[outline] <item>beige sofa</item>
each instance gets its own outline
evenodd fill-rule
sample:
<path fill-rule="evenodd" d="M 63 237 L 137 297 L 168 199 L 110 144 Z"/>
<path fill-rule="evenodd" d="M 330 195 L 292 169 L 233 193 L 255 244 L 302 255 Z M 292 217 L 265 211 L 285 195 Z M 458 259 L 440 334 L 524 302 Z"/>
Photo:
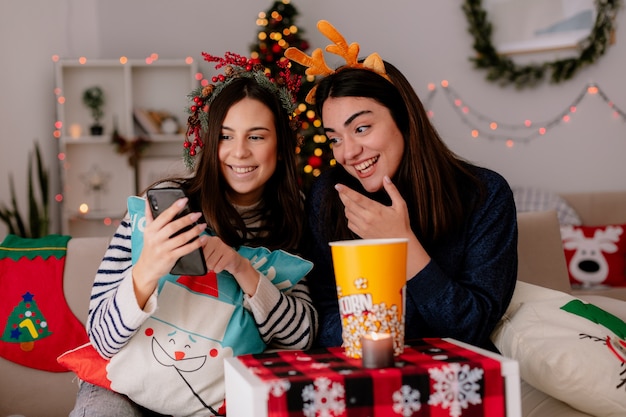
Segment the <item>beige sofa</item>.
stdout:
<path fill-rule="evenodd" d="M 518 214 L 519 241 L 518 246 L 519 263 L 518 272 L 518 281 L 571 294 L 585 301 L 595 305 L 626 321 L 626 302 L 619 298 L 625 296 L 621 293 L 612 290 L 592 291 L 572 290 L 569 283 L 569 278 L 560 236 L 560 227 L 555 210 L 546 212 L 531 212 Z M 568 405 L 536 389 L 523 381 L 521 382 L 523 417 L 587 417 L 591 415 L 574 409 Z M 516 304 L 520 304 L 528 301 L 518 294 L 524 292 L 516 290 L 510 309 Z M 618 298 L 608 297 L 606 295 L 618 296 Z"/>
<path fill-rule="evenodd" d="M 556 212 L 531 212 L 519 214 L 519 280 L 545 287 L 572 293 L 599 306 L 626 320 L 626 303 L 617 299 L 626 299 L 626 292 L 609 290 L 590 292 L 572 291 L 569 284 L 561 242 Z M 0 416 L 21 415 L 28 417 L 66 417 L 73 406 L 78 384 L 73 373 L 49 373 L 21 366 L 0 358 Z M 80 320 L 85 321 L 87 315 L 89 296 L 93 278 L 108 244 L 108 238 L 76 238 L 69 241 L 66 262 L 64 289 L 68 304 Z M 579 213 L 585 224 L 626 223 L 626 193 L 612 193 L 570 194 L 563 196 Z M 522 405 L 524 417 L 577 417 L 588 416 L 522 382 Z M 616 298 L 607 298 L 602 295 L 609 295 Z M 524 302 L 516 298 L 516 302 Z"/>
<path fill-rule="evenodd" d="M 535 285 L 569 293 L 585 301 L 592 303 L 626 321 L 626 288 L 616 288 L 593 290 L 571 289 L 562 244 L 559 224 L 556 211 L 548 212 L 527 212 L 518 214 L 518 226 L 519 232 L 518 251 L 519 257 L 518 280 Z M 584 225 L 594 226 L 626 223 L 626 192 L 613 191 L 609 192 L 569 193 L 559 195 L 576 211 Z M 536 389 L 522 380 L 521 386 L 523 417 L 585 417 L 590 415 L 574 409 L 568 405 Z M 514 299 L 514 302 L 524 302 L 524 300 Z"/>

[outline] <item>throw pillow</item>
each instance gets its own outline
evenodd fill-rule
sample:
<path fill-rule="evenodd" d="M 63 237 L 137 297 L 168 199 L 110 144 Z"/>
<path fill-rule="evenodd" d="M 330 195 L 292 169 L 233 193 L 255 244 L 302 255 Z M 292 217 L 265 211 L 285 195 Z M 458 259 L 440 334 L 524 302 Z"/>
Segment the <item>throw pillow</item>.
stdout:
<path fill-rule="evenodd" d="M 591 304 L 586 304 L 571 295 L 526 283 L 519 282 L 512 308 L 508 310 L 492 335 L 493 342 L 503 355 L 517 360 L 520 368 L 520 377 L 529 384 L 577 409 L 595 416 L 604 417 L 626 415 L 626 397 L 623 392 L 624 374 L 626 324 L 620 319 Z"/>
<path fill-rule="evenodd" d="M 89 343 L 58 357 L 59 362 L 75 372 L 82 379 L 127 395 L 134 401 L 162 414 L 196 416 L 222 413 L 224 409 L 224 385 L 223 362 L 225 358 L 250 353 L 260 353 L 266 348 L 251 314 L 245 307 L 243 292 L 230 273 L 209 271 L 205 276 L 182 276 L 166 275 L 160 279 L 158 289 L 158 309 L 145 321 L 132 339 L 108 361 L 100 357 Z M 310 262 L 281 250 L 271 251 L 265 248 L 240 247 L 237 251 L 251 262 L 264 279 L 268 279 L 282 291 L 287 291 L 308 273 L 313 266 Z M 137 261 L 143 246 L 143 227 L 145 223 L 145 198 L 129 197 L 128 206 L 132 227 L 131 240 L 133 264 Z"/>
<path fill-rule="evenodd" d="M 517 212 L 540 211 L 545 211 L 556 210 L 560 225 L 581 225 L 582 222 L 579 216 L 570 204 L 557 194 L 549 191 L 531 187 L 521 187 L 512 187 L 513 195 L 516 206 Z"/>
<path fill-rule="evenodd" d="M 57 358 L 58 363 L 62 366 L 78 375 L 81 380 L 109 389 L 110 389 L 110 381 L 107 377 L 106 366 L 109 361 L 101 356 L 93 347 L 90 342 L 88 342 L 80 346 L 64 353 Z"/>
<path fill-rule="evenodd" d="M 604 226 L 561 226 L 561 235 L 565 252 L 565 256 L 572 285 L 587 288 L 601 286 L 626 286 L 626 225 L 608 225 Z"/>

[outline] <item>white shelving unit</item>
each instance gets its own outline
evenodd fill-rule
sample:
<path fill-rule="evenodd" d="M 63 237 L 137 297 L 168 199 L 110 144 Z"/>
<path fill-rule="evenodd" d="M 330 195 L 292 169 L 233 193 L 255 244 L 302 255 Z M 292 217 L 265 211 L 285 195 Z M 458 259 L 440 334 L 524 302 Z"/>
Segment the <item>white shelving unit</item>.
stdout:
<path fill-rule="evenodd" d="M 170 114 L 177 120 L 182 130 L 186 124 L 187 94 L 199 84 L 196 80 L 197 64 L 190 59 L 170 60 L 156 60 L 151 63 L 141 60 L 94 60 L 64 59 L 56 62 L 56 104 L 59 126 L 59 158 L 62 187 L 62 233 L 75 237 L 92 236 L 111 236 L 125 212 L 127 197 L 141 192 L 150 182 L 170 174 L 185 174 L 182 158 L 183 133 L 162 134 L 158 133 L 148 134 L 139 129 L 132 112 L 137 108 Z M 90 136 L 90 126 L 93 122 L 90 111 L 83 103 L 82 96 L 85 89 L 98 85 L 105 94 L 104 116 L 101 121 L 105 132 L 98 136 Z M 117 145 L 112 142 L 112 134 L 115 127 L 121 136 L 129 142 L 142 138 L 149 141 L 136 166 L 129 162 L 129 153 L 119 153 Z"/>

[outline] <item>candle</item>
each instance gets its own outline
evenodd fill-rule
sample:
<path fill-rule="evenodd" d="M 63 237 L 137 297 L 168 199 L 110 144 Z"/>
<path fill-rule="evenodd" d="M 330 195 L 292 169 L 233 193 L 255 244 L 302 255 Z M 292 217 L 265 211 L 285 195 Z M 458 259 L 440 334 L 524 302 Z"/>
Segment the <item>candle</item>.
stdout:
<path fill-rule="evenodd" d="M 368 333 L 361 338 L 362 356 L 362 366 L 365 368 L 379 368 L 394 367 L 394 359 L 393 340 L 390 334 L 382 333 Z"/>
<path fill-rule="evenodd" d="M 80 137 L 82 132 L 81 126 L 78 124 L 71 124 L 69 127 L 69 132 L 71 137 L 76 139 Z"/>

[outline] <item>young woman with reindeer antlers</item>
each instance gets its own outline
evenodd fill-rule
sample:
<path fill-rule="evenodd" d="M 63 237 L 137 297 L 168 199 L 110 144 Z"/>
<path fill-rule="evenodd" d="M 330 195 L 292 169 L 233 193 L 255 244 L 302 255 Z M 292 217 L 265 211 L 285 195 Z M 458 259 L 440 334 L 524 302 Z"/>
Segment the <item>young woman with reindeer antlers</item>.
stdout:
<path fill-rule="evenodd" d="M 490 335 L 511 300 L 517 276 L 517 234 L 516 211 L 511 189 L 503 177 L 492 171 L 472 164 L 455 155 L 445 144 L 432 124 L 414 89 L 400 71 L 374 53 L 363 60 L 358 59 L 359 47 L 357 43 L 348 44 L 340 33 L 325 20 L 318 23 L 318 29 L 334 43 L 325 49 L 344 58 L 347 64 L 334 71 L 328 67 L 319 48 L 310 57 L 294 47 L 287 50 L 285 56 L 308 67 L 307 74 L 323 77 L 306 98 L 315 104 L 326 134 L 332 144 L 337 165 L 323 173 L 314 184 L 307 199 L 307 210 L 312 244 L 307 256 L 315 265 L 309 281 L 314 303 L 320 315 L 320 346 L 339 346 L 343 340 L 329 241 L 365 238 L 409 238 L 408 251 L 405 320 L 405 339 L 432 337 L 449 337 L 493 350 Z"/>

